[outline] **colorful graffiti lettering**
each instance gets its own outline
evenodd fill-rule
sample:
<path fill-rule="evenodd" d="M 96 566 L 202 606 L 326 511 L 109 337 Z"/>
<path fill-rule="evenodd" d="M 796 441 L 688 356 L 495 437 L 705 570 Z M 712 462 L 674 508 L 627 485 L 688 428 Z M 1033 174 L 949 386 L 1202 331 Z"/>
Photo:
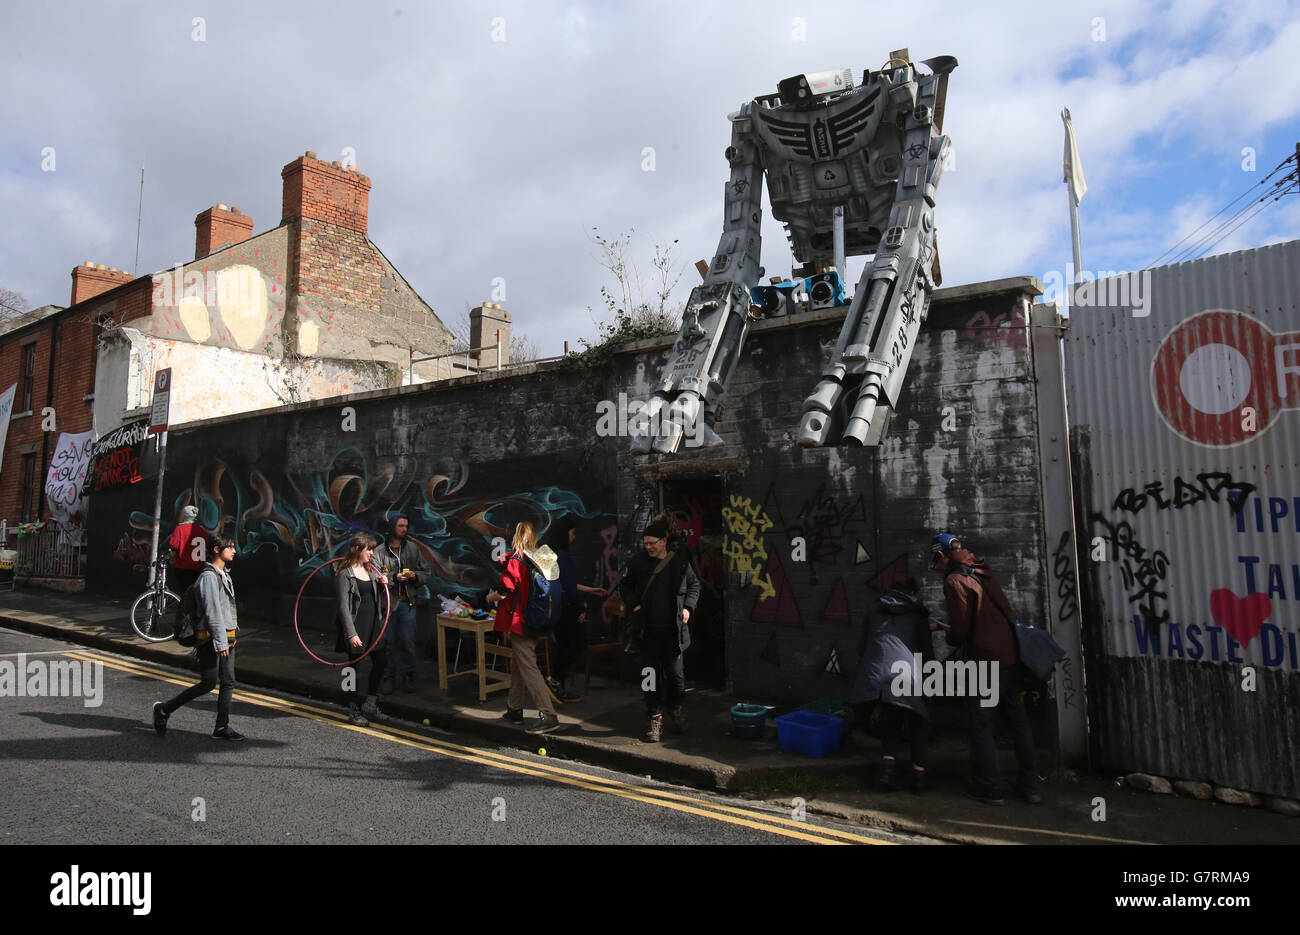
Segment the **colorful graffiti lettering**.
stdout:
<path fill-rule="evenodd" d="M 760 600 L 774 596 L 775 592 L 770 576 L 764 573 L 767 557 L 767 550 L 762 537 L 774 524 L 763 510 L 747 497 L 731 495 L 730 506 L 723 508 L 722 515 L 727 528 L 722 555 L 727 559 L 728 570 L 750 579 L 760 590 Z"/>

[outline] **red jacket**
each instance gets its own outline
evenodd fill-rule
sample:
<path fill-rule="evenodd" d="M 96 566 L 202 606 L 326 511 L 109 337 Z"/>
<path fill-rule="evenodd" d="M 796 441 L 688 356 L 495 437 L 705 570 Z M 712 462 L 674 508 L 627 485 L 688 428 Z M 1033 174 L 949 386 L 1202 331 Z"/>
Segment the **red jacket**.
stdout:
<path fill-rule="evenodd" d="M 523 636 L 523 611 L 529 600 L 530 572 L 526 560 L 512 553 L 508 556 L 505 569 L 499 581 L 505 597 L 498 603 L 494 626 L 494 631 L 509 632 Z"/>
<path fill-rule="evenodd" d="M 949 616 L 950 629 L 946 639 L 952 646 L 971 641 L 969 659 L 995 661 L 1006 666 L 1014 665 L 1018 660 L 1015 638 L 1011 623 L 1012 611 L 1000 585 L 987 564 L 968 551 L 955 552 L 945 575 L 943 588 Z"/>
<path fill-rule="evenodd" d="M 203 569 L 212 556 L 207 553 L 207 548 L 210 538 L 206 530 L 197 523 L 186 523 L 176 526 L 169 540 L 169 547 L 177 552 L 175 566 L 179 569 L 198 571 Z M 202 558 L 198 560 L 193 559 L 194 544 L 197 540 L 203 542 Z"/>

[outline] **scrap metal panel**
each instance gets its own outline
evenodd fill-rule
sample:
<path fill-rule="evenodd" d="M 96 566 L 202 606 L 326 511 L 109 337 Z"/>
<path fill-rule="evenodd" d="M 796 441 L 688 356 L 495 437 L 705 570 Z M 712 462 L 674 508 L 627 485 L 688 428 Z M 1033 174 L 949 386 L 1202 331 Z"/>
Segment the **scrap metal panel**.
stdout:
<path fill-rule="evenodd" d="M 1282 244 L 1112 277 L 1079 287 L 1066 340 L 1067 386 L 1076 466 L 1079 551 L 1089 705 L 1095 751 L 1100 764 L 1300 798 L 1300 475 L 1300 310 L 1300 240 Z"/>

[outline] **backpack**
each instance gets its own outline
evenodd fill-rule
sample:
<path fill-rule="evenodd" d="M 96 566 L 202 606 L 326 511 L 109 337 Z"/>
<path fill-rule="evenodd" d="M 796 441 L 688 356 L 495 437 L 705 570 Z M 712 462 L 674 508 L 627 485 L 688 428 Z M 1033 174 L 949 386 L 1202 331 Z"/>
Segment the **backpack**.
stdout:
<path fill-rule="evenodd" d="M 194 583 L 187 587 L 183 594 L 175 612 L 174 631 L 174 638 L 179 645 L 188 648 L 194 647 L 197 642 L 196 620 L 198 616 L 198 601 L 197 584 L 200 579 L 196 578 Z M 199 578 L 206 573 L 206 569 L 200 573 Z"/>
<path fill-rule="evenodd" d="M 531 636 L 541 635 L 550 631 L 561 620 L 563 604 L 563 591 L 557 568 L 555 578 L 548 578 L 543 570 L 525 553 L 518 553 L 526 562 L 530 572 L 530 584 L 528 600 L 523 610 L 524 626 L 525 634 Z"/>

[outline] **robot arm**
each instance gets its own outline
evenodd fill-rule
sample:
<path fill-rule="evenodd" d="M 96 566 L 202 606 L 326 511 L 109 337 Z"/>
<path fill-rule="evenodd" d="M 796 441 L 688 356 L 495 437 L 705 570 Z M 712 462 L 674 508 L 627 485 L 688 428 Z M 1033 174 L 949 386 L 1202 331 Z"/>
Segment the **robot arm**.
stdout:
<path fill-rule="evenodd" d="M 732 142 L 725 154 L 732 170 L 725 192 L 724 228 L 717 251 L 702 284 L 691 291 L 684 314 L 682 325 L 664 371 L 663 380 L 646 407 L 631 450 L 636 453 L 673 453 L 689 432 L 692 446 L 700 444 L 707 426 L 711 424 L 748 332 L 751 288 L 759 279 L 762 166 L 753 133 L 750 103 L 732 116 Z"/>
<path fill-rule="evenodd" d="M 935 193 L 950 143 L 940 126 L 947 73 L 957 62 L 935 59 L 935 73 L 916 80 L 909 65 L 893 69 L 889 93 L 891 106 L 906 114 L 899 175 L 889 222 L 871 266 L 864 271 L 829 364 L 815 391 L 806 400 L 798 444 L 815 448 L 839 440 L 847 444 L 874 444 L 879 441 L 898 395 L 935 282 L 931 273 L 936 241 L 933 214 Z"/>

